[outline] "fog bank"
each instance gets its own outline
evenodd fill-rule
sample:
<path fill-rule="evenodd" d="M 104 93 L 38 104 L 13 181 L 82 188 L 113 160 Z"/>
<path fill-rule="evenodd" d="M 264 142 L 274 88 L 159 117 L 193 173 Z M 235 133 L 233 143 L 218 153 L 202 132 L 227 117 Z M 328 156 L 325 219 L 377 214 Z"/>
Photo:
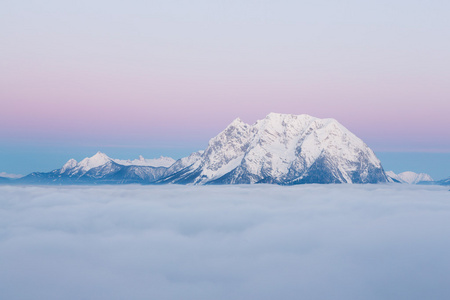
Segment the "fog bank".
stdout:
<path fill-rule="evenodd" d="M 447 188 L 431 186 L 379 185 L 308 185 L 287 187 L 268 185 L 238 186 L 126 186 L 70 187 L 0 186 L 0 298 L 7 299 L 331 299 L 448 299 L 450 295 L 448 280 L 450 264 L 450 193 Z"/>

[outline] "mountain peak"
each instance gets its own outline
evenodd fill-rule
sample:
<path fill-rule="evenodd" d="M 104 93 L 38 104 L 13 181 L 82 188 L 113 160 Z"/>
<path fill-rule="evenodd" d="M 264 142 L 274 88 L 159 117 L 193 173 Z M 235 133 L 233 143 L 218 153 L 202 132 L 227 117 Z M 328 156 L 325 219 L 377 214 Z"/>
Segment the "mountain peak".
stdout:
<path fill-rule="evenodd" d="M 390 178 L 398 181 L 402 183 L 412 184 L 416 184 L 420 182 L 429 182 L 434 181 L 432 177 L 428 174 L 424 173 L 416 173 L 411 171 L 407 171 L 397 174 L 396 174 L 392 171 L 387 171 L 386 173 Z"/>
<path fill-rule="evenodd" d="M 77 161 L 74 159 L 70 159 L 65 163 L 67 164 L 64 164 L 60 171 L 60 173 L 64 173 L 67 170 L 72 169 L 77 166 Z"/>
<path fill-rule="evenodd" d="M 202 157 L 194 164 L 178 174 L 178 179 L 172 177 L 173 182 L 187 182 L 195 184 L 228 183 L 255 183 L 259 182 L 287 184 L 310 183 L 367 183 L 386 182 L 387 179 L 380 162 L 371 149 L 361 140 L 333 119 L 320 119 L 304 114 L 300 115 L 273 113 L 269 113 L 265 118 L 256 122 L 252 125 L 245 124 L 238 117 L 226 129 L 211 139 Z"/>
<path fill-rule="evenodd" d="M 258 124 L 258 126 L 267 127 L 267 126 L 271 127 L 276 128 L 277 131 L 285 131 L 289 127 L 295 127 L 298 129 L 307 127 L 312 121 L 317 121 L 322 123 L 327 119 L 319 119 L 306 114 L 296 115 L 291 114 L 273 113 L 273 112 L 268 114 L 265 118 L 256 122 L 255 125 Z"/>
<path fill-rule="evenodd" d="M 86 171 L 97 167 L 105 164 L 113 160 L 110 158 L 105 154 L 99 151 L 94 155 L 94 156 L 83 159 L 78 165 L 82 169 Z"/>
<path fill-rule="evenodd" d="M 106 154 L 100 151 L 98 151 L 95 155 L 90 158 L 101 159 L 110 159 Z"/>
<path fill-rule="evenodd" d="M 227 126 L 227 128 L 234 127 L 241 127 L 246 125 L 248 124 L 244 123 L 239 117 L 235 119 Z"/>

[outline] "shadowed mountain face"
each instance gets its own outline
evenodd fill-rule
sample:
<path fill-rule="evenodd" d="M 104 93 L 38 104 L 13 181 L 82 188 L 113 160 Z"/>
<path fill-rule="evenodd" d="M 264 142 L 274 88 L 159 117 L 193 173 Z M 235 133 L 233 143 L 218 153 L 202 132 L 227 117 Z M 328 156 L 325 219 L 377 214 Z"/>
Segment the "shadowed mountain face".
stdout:
<path fill-rule="evenodd" d="M 447 178 L 439 181 L 438 180 L 437 184 L 440 185 L 450 186 L 450 177 Z"/>
<path fill-rule="evenodd" d="M 0 177 L 0 184 L 8 184 L 14 181 L 12 180 L 14 179 L 4 177 Z"/>
<path fill-rule="evenodd" d="M 117 184 L 126 183 L 163 184 L 167 183 L 186 184 L 237 184 L 270 183 L 286 185 L 313 183 L 374 183 L 387 182 L 388 180 L 379 160 L 368 146 L 334 119 L 320 119 L 305 115 L 272 114 L 250 126 L 237 118 L 223 131 L 209 141 L 208 147 L 203 151 L 196 152 L 187 157 L 175 161 L 169 158 L 162 158 L 154 160 L 145 160 L 141 156 L 140 160 L 126 161 L 112 159 L 100 152 L 79 162 L 71 159 L 60 169 L 47 173 L 33 173 L 21 179 L 22 182 L 52 183 L 108 183 Z"/>

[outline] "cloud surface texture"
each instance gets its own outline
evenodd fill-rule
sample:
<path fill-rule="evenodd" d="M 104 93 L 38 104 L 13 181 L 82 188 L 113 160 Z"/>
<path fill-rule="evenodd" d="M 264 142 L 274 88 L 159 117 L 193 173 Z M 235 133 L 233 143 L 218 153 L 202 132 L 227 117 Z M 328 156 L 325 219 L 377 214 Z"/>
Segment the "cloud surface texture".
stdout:
<path fill-rule="evenodd" d="M 0 186 L 0 299 L 207 299 L 418 299 L 448 299 L 450 295 L 450 191 L 442 187 L 390 185 L 308 185 L 287 187 L 263 185 L 246 186 L 114 186 L 76 187 Z"/>

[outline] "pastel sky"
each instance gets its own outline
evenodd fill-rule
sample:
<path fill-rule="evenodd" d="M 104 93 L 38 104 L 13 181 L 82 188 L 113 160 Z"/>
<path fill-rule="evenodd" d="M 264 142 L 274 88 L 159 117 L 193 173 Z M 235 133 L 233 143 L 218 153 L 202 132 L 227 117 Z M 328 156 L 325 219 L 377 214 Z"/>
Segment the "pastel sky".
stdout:
<path fill-rule="evenodd" d="M 319 117 L 333 117 L 360 137 L 376 151 L 401 151 L 450 152 L 450 1 L 355 1 L 244 1 L 121 1 L 101 0 L 79 1 L 37 1 L 3 0 L 0 12 L 0 144 L 4 147 L 38 147 L 47 146 L 151 148 L 201 148 L 237 116 L 250 124 L 271 112 L 299 114 L 304 113 Z"/>

